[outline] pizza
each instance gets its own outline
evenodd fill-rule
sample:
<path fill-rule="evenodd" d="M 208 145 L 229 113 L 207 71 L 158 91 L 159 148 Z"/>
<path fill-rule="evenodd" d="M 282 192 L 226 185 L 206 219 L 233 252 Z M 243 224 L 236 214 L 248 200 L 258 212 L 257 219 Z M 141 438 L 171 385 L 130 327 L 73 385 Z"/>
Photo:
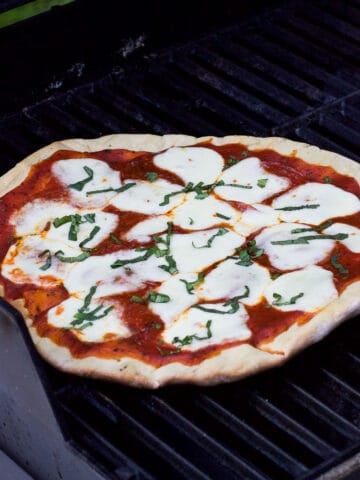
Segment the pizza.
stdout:
<path fill-rule="evenodd" d="M 319 340 L 340 323 L 360 311 L 360 264 L 359 195 L 360 166 L 352 160 L 316 147 L 280 138 L 261 138 L 238 136 L 197 138 L 178 135 L 112 135 L 93 140 L 76 139 L 53 143 L 25 159 L 0 179 L 0 230 L 1 295 L 22 313 L 35 345 L 42 356 L 62 371 L 121 382 L 132 386 L 155 388 L 168 383 L 191 383 L 207 385 L 236 380 L 264 369 L 281 364 L 298 351 Z"/>

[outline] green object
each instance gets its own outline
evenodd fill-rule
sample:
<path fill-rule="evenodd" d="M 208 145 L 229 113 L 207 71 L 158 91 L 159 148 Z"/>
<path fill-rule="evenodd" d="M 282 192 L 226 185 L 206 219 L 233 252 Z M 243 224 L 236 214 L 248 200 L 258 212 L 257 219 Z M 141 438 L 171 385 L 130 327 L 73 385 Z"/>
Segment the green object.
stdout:
<path fill-rule="evenodd" d="M 6 27 L 45 12 L 48 11 L 55 6 L 60 6 L 68 4 L 75 0 L 35 0 L 9 10 L 0 14 L 0 28 Z"/>

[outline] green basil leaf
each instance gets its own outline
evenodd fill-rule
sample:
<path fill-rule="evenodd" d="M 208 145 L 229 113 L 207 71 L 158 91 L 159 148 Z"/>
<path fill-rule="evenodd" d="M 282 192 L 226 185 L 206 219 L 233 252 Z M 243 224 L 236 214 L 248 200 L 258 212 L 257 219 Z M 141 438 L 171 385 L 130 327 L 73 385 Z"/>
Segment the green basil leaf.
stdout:
<path fill-rule="evenodd" d="M 95 190 L 86 192 L 86 195 L 89 196 L 95 194 L 111 192 L 121 193 L 131 188 L 136 185 L 136 182 L 130 182 L 123 185 L 124 186 L 115 189 L 111 187 L 106 189 Z"/>
<path fill-rule="evenodd" d="M 288 206 L 280 208 L 275 208 L 275 210 L 282 211 L 293 211 L 305 209 L 315 209 L 321 206 L 319 205 L 321 204 L 304 204 L 306 205 L 294 206 Z"/>
<path fill-rule="evenodd" d="M 230 231 L 224 228 L 220 228 L 214 235 L 210 237 L 206 244 L 201 246 L 197 246 L 192 242 L 193 247 L 197 249 L 207 248 L 211 248 L 212 244 L 216 237 L 225 235 L 225 234 L 229 232 Z"/>
<path fill-rule="evenodd" d="M 52 262 L 51 253 L 49 249 L 47 249 L 40 253 L 39 253 L 38 257 L 40 257 L 40 258 L 46 255 L 47 255 L 47 257 L 45 263 L 40 267 L 39 268 L 44 271 L 45 271 L 51 267 Z"/>
<path fill-rule="evenodd" d="M 92 169 L 87 166 L 82 167 L 85 171 L 87 175 L 88 176 L 84 179 L 75 183 L 68 185 L 68 188 L 70 188 L 81 192 L 85 185 L 93 179 L 94 173 Z"/>
<path fill-rule="evenodd" d="M 348 238 L 348 234 L 340 233 L 332 235 L 321 234 L 323 235 L 312 235 L 301 237 L 294 239 L 275 241 L 271 241 L 271 244 L 276 245 L 280 245 L 301 244 L 308 244 L 310 240 L 311 241 L 316 240 L 322 240 L 326 239 L 343 240 L 347 238 Z"/>
<path fill-rule="evenodd" d="M 90 253 L 88 252 L 84 252 L 79 255 L 75 257 L 68 257 L 64 256 L 64 252 L 61 250 L 59 250 L 54 254 L 56 258 L 62 262 L 67 263 L 74 263 L 83 261 L 90 257 Z"/>
<path fill-rule="evenodd" d="M 158 177 L 158 173 L 154 172 L 146 172 L 145 175 L 147 179 L 151 182 L 152 182 L 156 181 Z"/>
<path fill-rule="evenodd" d="M 260 178 L 257 182 L 257 186 L 261 188 L 265 188 L 267 183 L 269 179 L 265 178 L 261 179 Z"/>
<path fill-rule="evenodd" d="M 345 275 L 346 275 L 350 272 L 338 261 L 339 255 L 340 254 L 333 254 L 331 257 L 331 264 L 338 270 L 340 274 Z"/>
<path fill-rule="evenodd" d="M 183 279 L 180 279 L 180 281 L 184 283 L 187 291 L 190 294 L 194 294 L 194 288 L 203 283 L 205 275 L 203 274 L 205 273 L 199 273 L 196 280 L 192 282 L 189 282 Z"/>
<path fill-rule="evenodd" d="M 211 327 L 212 321 L 213 320 L 208 320 L 206 324 L 206 331 L 205 335 L 201 336 L 197 335 L 199 334 L 194 334 L 186 336 L 182 339 L 176 336 L 172 341 L 172 343 L 176 345 L 177 344 L 181 346 L 185 346 L 190 344 L 195 340 L 199 340 L 199 341 L 208 339 L 212 337 Z"/>
<path fill-rule="evenodd" d="M 302 292 L 298 294 L 292 297 L 291 297 L 289 301 L 283 300 L 282 296 L 281 295 L 277 293 L 273 293 L 273 298 L 275 299 L 272 303 L 272 305 L 276 306 L 280 306 L 291 305 L 295 304 L 298 299 L 304 296 L 304 293 Z"/>

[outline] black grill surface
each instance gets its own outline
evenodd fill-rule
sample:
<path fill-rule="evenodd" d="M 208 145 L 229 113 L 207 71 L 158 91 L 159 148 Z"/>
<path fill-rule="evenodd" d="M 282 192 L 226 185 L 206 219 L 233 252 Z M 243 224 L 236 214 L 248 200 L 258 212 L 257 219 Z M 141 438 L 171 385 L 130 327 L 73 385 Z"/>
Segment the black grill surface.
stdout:
<path fill-rule="evenodd" d="M 23 157 L 54 140 L 70 137 L 93 137 L 117 132 L 182 133 L 197 135 L 247 134 L 261 136 L 278 135 L 314 144 L 337 152 L 359 161 L 360 99 L 360 70 L 358 66 L 360 38 L 360 1 L 293 2 L 286 7 L 272 10 L 191 43 L 166 51 L 97 81 L 30 106 L 15 115 L 0 119 L 1 168 L 3 173 Z M 344 324 L 318 345 L 311 347 L 283 367 L 237 383 L 210 388 L 168 387 L 155 392 L 139 391 L 124 387 L 65 375 L 45 366 L 57 409 L 72 445 L 112 479 L 150 479 L 155 478 L 192 479 L 309 480 L 331 471 L 326 478 L 345 478 L 340 470 L 330 470 L 360 453 L 360 392 L 359 387 L 360 345 L 359 317 Z"/>

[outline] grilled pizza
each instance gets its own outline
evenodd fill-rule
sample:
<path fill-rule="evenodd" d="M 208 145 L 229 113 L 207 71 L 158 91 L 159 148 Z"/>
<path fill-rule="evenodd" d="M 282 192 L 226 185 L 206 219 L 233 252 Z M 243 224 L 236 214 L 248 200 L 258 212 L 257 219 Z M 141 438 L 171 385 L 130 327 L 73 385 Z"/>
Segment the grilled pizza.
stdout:
<path fill-rule="evenodd" d="M 28 157 L 1 178 L 0 284 L 3 297 L 21 311 L 37 349 L 54 366 L 68 372 L 117 381 L 134 386 L 155 388 L 167 383 L 189 382 L 206 385 L 235 380 L 283 362 L 299 350 L 322 338 L 337 325 L 360 311 L 360 268 L 359 192 L 360 166 L 347 158 L 315 147 L 280 138 L 260 138 L 240 136 L 195 138 L 187 136 L 113 135 L 93 140 L 77 139 L 54 143 Z"/>

